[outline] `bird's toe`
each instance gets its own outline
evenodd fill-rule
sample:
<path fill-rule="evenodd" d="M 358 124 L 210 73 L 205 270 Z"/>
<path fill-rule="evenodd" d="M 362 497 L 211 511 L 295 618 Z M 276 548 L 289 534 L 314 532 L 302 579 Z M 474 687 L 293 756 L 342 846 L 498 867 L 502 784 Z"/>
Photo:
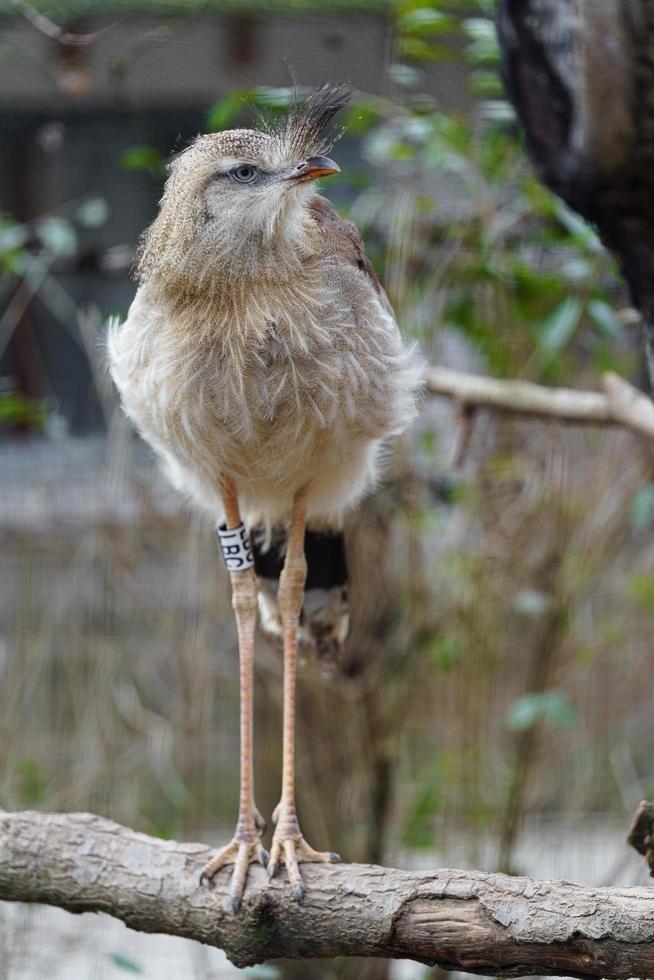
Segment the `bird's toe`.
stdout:
<path fill-rule="evenodd" d="M 234 864 L 229 887 L 229 899 L 232 911 L 236 913 L 240 909 L 246 885 L 250 863 L 259 863 L 265 866 L 269 855 L 261 845 L 257 835 L 252 839 L 240 839 L 237 835 L 231 842 L 220 850 L 204 867 L 200 876 L 200 884 L 209 886 L 219 871 L 228 864 Z"/>
<path fill-rule="evenodd" d="M 199 881 L 201 885 L 210 886 L 213 879 L 222 867 L 234 861 L 239 847 L 238 842 L 234 839 L 222 848 L 206 863 L 201 872 Z"/>

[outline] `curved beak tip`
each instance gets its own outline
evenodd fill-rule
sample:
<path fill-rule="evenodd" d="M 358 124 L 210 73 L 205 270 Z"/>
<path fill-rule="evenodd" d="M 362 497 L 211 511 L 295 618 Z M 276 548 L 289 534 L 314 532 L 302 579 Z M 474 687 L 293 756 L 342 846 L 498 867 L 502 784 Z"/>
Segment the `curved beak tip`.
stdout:
<path fill-rule="evenodd" d="M 340 172 L 341 168 L 336 162 L 325 156 L 311 156 L 288 172 L 283 178 L 298 183 L 312 181 L 321 177 Z"/>
<path fill-rule="evenodd" d="M 307 175 L 311 179 L 321 176 L 326 176 L 330 174 L 340 172 L 341 168 L 336 162 L 325 156 L 313 156 L 308 158 L 307 163 L 308 166 Z"/>

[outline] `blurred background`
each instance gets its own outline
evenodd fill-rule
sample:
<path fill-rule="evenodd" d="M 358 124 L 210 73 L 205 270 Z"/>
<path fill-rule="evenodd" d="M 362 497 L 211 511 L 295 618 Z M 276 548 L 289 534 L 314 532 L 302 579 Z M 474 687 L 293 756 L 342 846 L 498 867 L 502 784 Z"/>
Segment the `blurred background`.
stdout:
<path fill-rule="evenodd" d="M 0 807 L 95 811 L 152 834 L 222 843 L 232 834 L 238 793 L 238 668 L 228 583 L 209 522 L 185 509 L 123 417 L 107 376 L 103 340 L 107 315 L 125 315 L 135 290 L 129 272 L 138 236 L 155 215 L 169 157 L 198 133 L 252 123 L 255 105 L 275 112 L 287 102 L 290 64 L 301 86 L 347 80 L 358 90 L 335 155 L 344 172 L 323 190 L 359 226 L 406 335 L 417 339 L 430 362 L 476 372 L 593 389 L 606 368 L 644 385 L 639 329 L 613 264 L 591 229 L 541 187 L 526 161 L 512 113 L 502 94 L 491 2 L 338 0 L 49 0 L 36 5 L 4 0 L 0 22 Z M 629 432 L 522 421 L 480 413 L 463 448 L 460 419 L 451 404 L 424 396 L 417 425 L 392 447 L 382 484 L 348 524 L 354 629 L 336 671 L 308 661 L 300 670 L 299 805 L 304 832 L 315 847 L 339 850 L 346 859 L 418 868 L 449 866 L 502 870 L 600 884 L 647 882 L 646 866 L 624 843 L 632 810 L 652 789 L 654 671 L 654 451 Z M 74 917 L 58 910 L 0 905 L 0 977 L 15 980 L 157 977 L 418 980 L 440 973 L 417 964 L 352 961 L 282 963 L 237 972 L 218 951 L 169 937 L 140 936 L 105 917 Z M 257 804 L 269 815 L 280 793 L 282 671 L 279 656 L 261 640 L 256 662 Z"/>

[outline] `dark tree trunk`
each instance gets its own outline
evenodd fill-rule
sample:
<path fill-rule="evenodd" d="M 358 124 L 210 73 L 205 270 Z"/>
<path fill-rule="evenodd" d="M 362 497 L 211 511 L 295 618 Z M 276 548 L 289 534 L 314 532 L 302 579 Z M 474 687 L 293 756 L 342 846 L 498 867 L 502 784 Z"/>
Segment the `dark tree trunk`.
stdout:
<path fill-rule="evenodd" d="M 597 228 L 604 243 L 617 257 L 643 321 L 650 373 L 654 384 L 654 0 L 499 0 L 498 25 L 505 83 L 526 134 L 527 147 L 544 182 Z"/>

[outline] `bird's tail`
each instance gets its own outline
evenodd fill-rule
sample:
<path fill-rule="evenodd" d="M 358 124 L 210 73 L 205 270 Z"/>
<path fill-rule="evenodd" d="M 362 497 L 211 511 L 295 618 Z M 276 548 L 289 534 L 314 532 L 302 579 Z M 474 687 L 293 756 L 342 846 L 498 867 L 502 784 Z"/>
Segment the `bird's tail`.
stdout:
<path fill-rule="evenodd" d="M 326 668 L 335 668 L 338 664 L 349 626 L 348 579 L 343 531 L 307 529 L 305 536 L 305 555 L 307 563 L 307 575 L 303 608 L 301 612 L 298 634 L 300 650 L 304 653 L 315 653 Z M 276 528 L 270 536 L 255 530 L 251 535 L 257 576 L 259 584 L 259 607 L 261 628 L 265 636 L 279 648 L 282 643 L 282 631 L 277 599 L 277 591 L 285 554 L 287 532 L 285 528 Z"/>

